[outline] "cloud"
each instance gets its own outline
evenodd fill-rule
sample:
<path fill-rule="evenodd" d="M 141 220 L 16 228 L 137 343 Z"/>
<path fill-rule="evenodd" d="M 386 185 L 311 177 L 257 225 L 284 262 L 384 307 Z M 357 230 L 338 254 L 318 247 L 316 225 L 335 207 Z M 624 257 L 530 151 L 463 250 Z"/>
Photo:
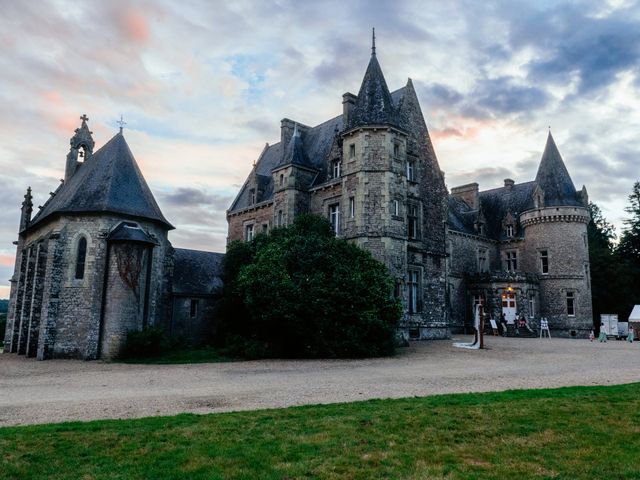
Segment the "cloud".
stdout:
<path fill-rule="evenodd" d="M 496 116 L 505 114 L 522 113 L 529 113 L 533 110 L 541 109 L 546 106 L 551 97 L 543 90 L 539 88 L 531 86 L 525 86 L 516 84 L 513 78 L 505 77 L 501 77 L 494 79 L 482 80 L 472 96 L 476 99 L 475 103 L 489 111 Z"/>

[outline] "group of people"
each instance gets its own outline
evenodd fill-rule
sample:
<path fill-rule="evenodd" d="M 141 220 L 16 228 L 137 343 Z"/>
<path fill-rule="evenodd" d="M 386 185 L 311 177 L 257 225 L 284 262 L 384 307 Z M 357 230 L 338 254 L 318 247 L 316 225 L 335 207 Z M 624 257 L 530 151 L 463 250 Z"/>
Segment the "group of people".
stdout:
<path fill-rule="evenodd" d="M 527 321 L 525 315 L 521 313 L 516 319 L 516 328 L 515 332 L 517 336 L 519 333 L 519 329 L 524 328 L 528 330 L 529 332 L 534 333 Z M 498 325 L 498 330 L 500 334 L 505 337 L 507 336 L 507 329 L 508 323 L 504 313 L 501 313 Z"/>
<path fill-rule="evenodd" d="M 600 325 L 600 330 L 598 338 L 598 341 L 602 343 L 607 342 L 607 336 L 604 324 L 602 321 Z M 626 339 L 629 343 L 633 343 L 634 339 L 634 329 L 630 326 L 628 330 L 627 338 Z M 595 337 L 593 329 L 590 334 L 590 341 L 594 341 Z"/>

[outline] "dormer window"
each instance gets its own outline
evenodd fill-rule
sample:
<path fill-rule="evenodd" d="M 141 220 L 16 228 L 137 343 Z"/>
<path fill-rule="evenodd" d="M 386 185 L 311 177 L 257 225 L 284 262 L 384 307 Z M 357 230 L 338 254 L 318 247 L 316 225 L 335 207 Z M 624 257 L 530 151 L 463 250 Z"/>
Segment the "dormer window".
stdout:
<path fill-rule="evenodd" d="M 86 158 L 86 150 L 83 144 L 78 149 L 78 161 L 80 162 L 84 162 Z"/>
<path fill-rule="evenodd" d="M 332 178 L 340 178 L 341 174 L 341 161 L 339 160 L 334 160 L 332 163 Z"/>
<path fill-rule="evenodd" d="M 252 205 L 256 203 L 256 193 L 255 189 L 250 189 L 250 204 Z"/>
<path fill-rule="evenodd" d="M 508 224 L 510 225 L 507 225 L 505 231 L 506 235 L 508 238 L 512 238 L 514 235 L 514 227 L 512 224 Z"/>

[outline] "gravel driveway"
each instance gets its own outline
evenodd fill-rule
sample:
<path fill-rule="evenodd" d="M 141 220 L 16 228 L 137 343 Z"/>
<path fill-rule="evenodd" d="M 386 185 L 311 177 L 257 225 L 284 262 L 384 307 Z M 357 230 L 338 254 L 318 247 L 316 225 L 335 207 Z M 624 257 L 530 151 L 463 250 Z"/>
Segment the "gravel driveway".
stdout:
<path fill-rule="evenodd" d="M 602 385 L 640 381 L 640 343 L 613 341 L 603 344 L 583 340 L 486 337 L 487 350 L 476 351 L 454 348 L 451 341 L 414 342 L 393 358 L 358 360 L 276 360 L 184 365 L 131 365 L 96 361 L 54 360 L 40 362 L 11 354 L 0 354 L 0 426 L 80 420 L 168 415 L 184 412 L 202 413 L 280 407 L 307 404 L 344 402 L 374 398 L 422 396 L 446 393 L 583 385 Z M 460 337 L 454 340 L 468 341 L 468 337 Z"/>

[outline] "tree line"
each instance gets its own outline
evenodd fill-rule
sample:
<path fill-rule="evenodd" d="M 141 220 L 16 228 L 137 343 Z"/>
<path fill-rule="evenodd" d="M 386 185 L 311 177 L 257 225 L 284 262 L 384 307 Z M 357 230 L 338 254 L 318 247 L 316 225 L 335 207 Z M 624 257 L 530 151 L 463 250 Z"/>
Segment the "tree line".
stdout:
<path fill-rule="evenodd" d="M 628 198 L 628 204 L 624 209 L 630 216 L 624 220 L 624 227 L 619 239 L 616 234 L 615 229 L 604 217 L 599 207 L 591 201 L 589 207 L 591 219 L 587 229 L 588 235 L 594 322 L 595 326 L 599 326 L 601 314 L 617 314 L 620 321 L 626 321 L 634 305 L 640 302 L 640 181 L 636 181 Z"/>

